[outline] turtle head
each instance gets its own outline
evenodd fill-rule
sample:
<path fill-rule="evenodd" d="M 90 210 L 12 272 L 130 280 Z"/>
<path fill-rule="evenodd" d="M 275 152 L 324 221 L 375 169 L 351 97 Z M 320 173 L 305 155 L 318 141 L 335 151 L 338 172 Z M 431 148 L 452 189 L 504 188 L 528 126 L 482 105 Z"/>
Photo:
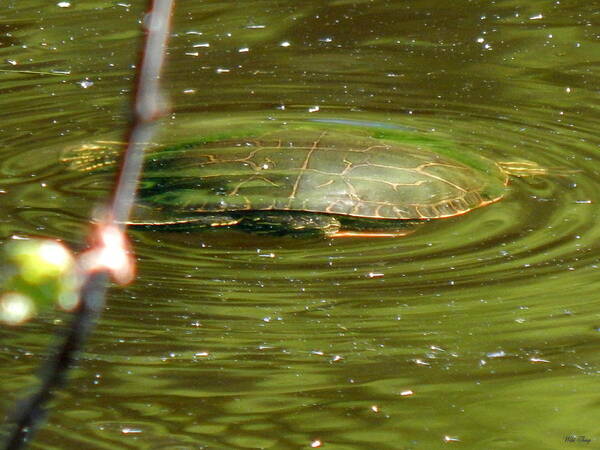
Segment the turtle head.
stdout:
<path fill-rule="evenodd" d="M 61 158 L 61 162 L 68 164 L 69 168 L 81 172 L 102 172 L 108 169 L 116 167 L 119 155 L 125 149 L 125 143 L 116 141 L 97 141 L 92 143 L 66 148 L 62 153 Z"/>

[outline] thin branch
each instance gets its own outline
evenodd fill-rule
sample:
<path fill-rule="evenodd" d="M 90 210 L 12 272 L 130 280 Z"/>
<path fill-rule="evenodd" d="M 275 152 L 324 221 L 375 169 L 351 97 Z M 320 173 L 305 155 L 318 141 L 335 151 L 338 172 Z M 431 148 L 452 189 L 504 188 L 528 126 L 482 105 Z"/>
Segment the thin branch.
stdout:
<path fill-rule="evenodd" d="M 134 103 L 134 121 L 113 197 L 106 214 L 92 236 L 92 247 L 81 255 L 79 262 L 83 272 L 79 304 L 73 315 L 69 328 L 62 333 L 61 340 L 42 369 L 40 376 L 40 386 L 35 393 L 18 404 L 11 421 L 13 428 L 6 442 L 5 449 L 12 450 L 23 448 L 32 438 L 34 433 L 46 415 L 46 405 L 52 398 L 55 390 L 64 386 L 69 371 L 105 308 L 105 296 L 109 274 L 118 279 L 129 278 L 118 271 L 124 268 L 106 258 L 107 241 L 111 240 L 113 229 L 124 229 L 129 217 L 141 173 L 145 147 L 154 134 L 155 122 L 164 112 L 159 87 L 160 72 L 164 61 L 164 51 L 168 37 L 170 17 L 174 0 L 153 0 L 151 4 L 141 65 L 138 72 L 137 87 Z M 107 253 L 118 258 L 125 250 L 123 246 Z M 116 241 L 125 242 L 124 238 Z"/>
<path fill-rule="evenodd" d="M 170 17 L 173 0 L 154 0 L 152 11 L 148 17 L 146 48 L 143 54 L 137 87 L 135 106 L 135 120 L 128 144 L 120 174 L 119 181 L 113 199 L 111 210 L 112 218 L 119 224 L 125 223 L 129 217 L 134 200 L 138 181 L 142 168 L 144 148 L 154 134 L 154 121 L 165 113 L 164 102 L 159 87 L 160 74 L 164 59 L 164 51 L 168 37 Z"/>

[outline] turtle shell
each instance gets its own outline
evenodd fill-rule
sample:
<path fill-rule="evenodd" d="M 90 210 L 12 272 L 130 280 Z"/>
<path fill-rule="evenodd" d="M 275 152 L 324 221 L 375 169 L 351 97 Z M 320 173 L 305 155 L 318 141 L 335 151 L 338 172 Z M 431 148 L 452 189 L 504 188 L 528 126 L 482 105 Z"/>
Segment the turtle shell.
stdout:
<path fill-rule="evenodd" d="M 330 131 L 293 130 L 267 134 L 259 138 L 236 139 L 166 148 L 149 153 L 140 190 L 141 202 L 175 216 L 179 213 L 214 213 L 234 211 L 296 211 L 322 213 L 377 219 L 431 219 L 455 216 L 500 199 L 504 194 L 508 176 L 495 162 L 475 155 L 459 160 L 428 149 L 379 139 Z"/>

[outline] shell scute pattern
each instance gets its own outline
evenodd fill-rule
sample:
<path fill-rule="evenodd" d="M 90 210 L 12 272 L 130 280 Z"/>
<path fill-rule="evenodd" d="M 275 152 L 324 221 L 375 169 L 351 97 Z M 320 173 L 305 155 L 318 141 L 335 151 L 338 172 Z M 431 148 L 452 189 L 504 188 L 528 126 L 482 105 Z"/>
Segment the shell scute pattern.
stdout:
<path fill-rule="evenodd" d="M 163 153 L 148 159 L 140 198 L 164 209 L 204 212 L 263 210 L 303 211 L 380 219 L 424 219 L 454 216 L 499 199 L 508 176 L 497 167 L 497 173 L 481 171 L 428 150 L 365 137 L 349 136 L 333 132 L 297 132 L 293 133 L 270 134 L 259 139 L 234 140 L 205 144 L 199 147 Z"/>

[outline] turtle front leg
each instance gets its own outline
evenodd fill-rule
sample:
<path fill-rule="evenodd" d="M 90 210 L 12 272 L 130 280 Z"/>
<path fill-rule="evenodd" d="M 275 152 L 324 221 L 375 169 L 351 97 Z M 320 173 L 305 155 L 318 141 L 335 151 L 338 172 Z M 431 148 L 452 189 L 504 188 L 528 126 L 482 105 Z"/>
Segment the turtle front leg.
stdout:
<path fill-rule="evenodd" d="M 303 233 L 331 236 L 340 230 L 341 225 L 338 219 L 331 215 L 323 214 L 301 213 L 292 213 L 284 212 L 280 213 L 268 212 L 262 212 L 260 213 L 244 216 L 240 225 L 256 232 L 275 233 L 283 234 L 288 233 Z"/>

